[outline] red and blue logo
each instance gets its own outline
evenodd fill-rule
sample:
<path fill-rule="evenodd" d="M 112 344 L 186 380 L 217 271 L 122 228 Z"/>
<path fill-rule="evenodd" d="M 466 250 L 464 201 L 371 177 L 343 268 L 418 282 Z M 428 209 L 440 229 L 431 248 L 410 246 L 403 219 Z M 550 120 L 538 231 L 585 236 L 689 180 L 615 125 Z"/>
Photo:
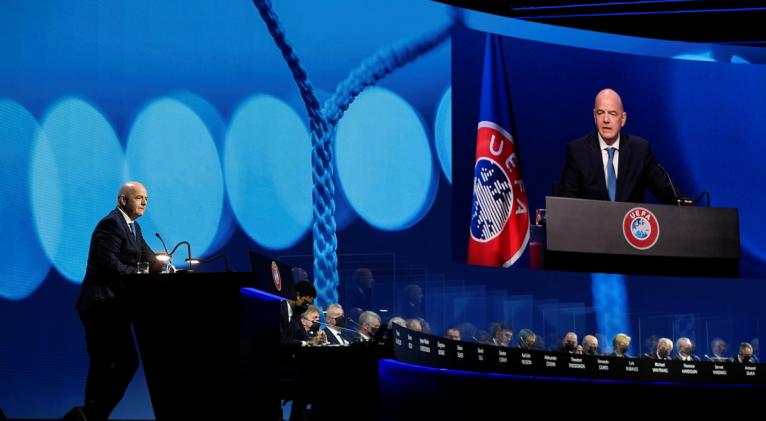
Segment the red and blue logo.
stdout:
<path fill-rule="evenodd" d="M 273 279 L 274 285 L 277 290 L 277 291 L 281 291 L 282 287 L 281 274 L 278 267 L 277 263 L 274 261 L 272 261 L 271 266 L 272 277 Z"/>
<path fill-rule="evenodd" d="M 646 208 L 640 207 L 636 207 L 629 210 L 625 215 L 623 221 L 623 233 L 626 240 L 632 247 L 641 250 L 647 250 L 655 245 L 660 235 L 660 226 L 658 221 L 654 214 Z"/>

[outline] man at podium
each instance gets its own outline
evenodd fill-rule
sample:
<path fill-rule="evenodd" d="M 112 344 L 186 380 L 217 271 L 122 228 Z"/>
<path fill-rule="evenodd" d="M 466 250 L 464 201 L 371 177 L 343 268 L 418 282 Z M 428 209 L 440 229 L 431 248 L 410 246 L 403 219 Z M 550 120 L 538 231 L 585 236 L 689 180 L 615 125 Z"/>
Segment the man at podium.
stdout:
<path fill-rule="evenodd" d="M 127 309 L 121 295 L 122 287 L 116 280 L 118 274 L 160 272 L 162 265 L 144 239 L 137 219 L 144 214 L 148 199 L 147 189 L 143 184 L 133 181 L 122 185 L 118 194 L 116 207 L 98 223 L 92 234 L 85 277 L 82 283 L 76 307 L 84 328 L 89 361 L 89 366 L 85 390 L 85 406 L 72 409 L 63 419 L 76 420 L 106 420 L 122 398 L 139 364 L 139 357 L 135 346 Z"/>
<path fill-rule="evenodd" d="M 603 89 L 596 95 L 593 113 L 594 120 L 597 130 L 566 145 L 565 158 L 561 178 L 560 196 L 587 199 L 627 202 L 643 202 L 647 187 L 662 203 L 677 204 L 678 194 L 667 172 L 656 161 L 649 143 L 645 139 L 621 132 L 627 121 L 627 114 L 624 110 L 621 98 L 617 92 L 611 89 Z"/>

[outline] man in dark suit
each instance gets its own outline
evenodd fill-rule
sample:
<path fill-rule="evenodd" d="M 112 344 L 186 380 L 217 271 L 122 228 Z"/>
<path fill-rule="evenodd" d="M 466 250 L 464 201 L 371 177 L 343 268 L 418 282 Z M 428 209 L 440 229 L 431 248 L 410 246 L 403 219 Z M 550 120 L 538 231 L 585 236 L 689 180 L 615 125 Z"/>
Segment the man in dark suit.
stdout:
<path fill-rule="evenodd" d="M 280 343 L 286 353 L 290 354 L 292 350 L 304 346 L 313 345 L 317 345 L 321 343 L 317 337 L 308 340 L 304 335 L 304 330 L 301 324 L 300 316 L 312 305 L 317 293 L 315 287 L 307 281 L 299 281 L 295 285 L 296 298 L 281 302 Z"/>
<path fill-rule="evenodd" d="M 123 289 L 116 275 L 138 273 L 138 262 L 146 262 L 152 272 L 159 272 L 162 266 L 142 236 L 141 229 L 136 220 L 145 213 L 148 197 L 146 187 L 137 182 L 127 182 L 121 186 L 118 196 L 117 207 L 98 223 L 91 237 L 86 273 L 82 283 L 76 307 L 84 327 L 89 361 L 89 367 L 85 391 L 85 406 L 74 408 L 64 419 L 106 420 L 122 398 L 139 364 L 138 357 L 130 325 L 131 321 L 121 294 Z"/>
<path fill-rule="evenodd" d="M 673 344 L 671 340 L 667 338 L 660 338 L 657 343 L 656 351 L 649 353 L 645 353 L 644 357 L 652 359 L 661 360 L 671 360 L 671 352 L 673 348 Z"/>
<path fill-rule="evenodd" d="M 686 337 L 680 337 L 676 342 L 677 355 L 672 359 L 682 361 L 700 361 L 700 358 L 696 355 L 693 354 L 693 345 L 690 339 Z"/>
<path fill-rule="evenodd" d="M 325 331 L 328 343 L 332 345 L 340 345 L 345 346 L 355 342 L 358 340 L 355 334 L 350 333 L 350 330 L 345 328 L 346 322 L 344 311 L 341 305 L 336 303 L 331 303 L 325 309 L 325 316 L 326 326 Z"/>
<path fill-rule="evenodd" d="M 293 401 L 290 417 L 292 421 L 305 419 L 307 403 L 309 398 L 305 393 L 308 388 L 303 381 L 296 355 L 299 348 L 323 343 L 324 335 L 309 336 L 302 317 L 312 305 L 317 293 L 315 287 L 306 280 L 295 283 L 295 298 L 281 302 L 280 311 L 280 340 L 281 350 L 279 392 L 281 398 Z"/>
<path fill-rule="evenodd" d="M 596 96 L 593 114 L 597 130 L 566 145 L 566 154 L 562 172 L 560 195 L 564 197 L 625 202 L 643 202 L 647 188 L 662 202 L 670 204 L 678 204 L 677 189 L 673 186 L 667 173 L 656 161 L 649 144 L 645 139 L 620 132 L 628 119 L 620 97 L 614 90 L 604 89 Z"/>

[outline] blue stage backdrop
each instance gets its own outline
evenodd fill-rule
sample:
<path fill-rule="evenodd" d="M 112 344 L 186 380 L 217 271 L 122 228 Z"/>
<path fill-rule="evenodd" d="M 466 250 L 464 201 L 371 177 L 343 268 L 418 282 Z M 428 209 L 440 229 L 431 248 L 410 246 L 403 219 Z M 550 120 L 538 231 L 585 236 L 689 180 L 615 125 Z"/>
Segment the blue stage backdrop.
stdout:
<path fill-rule="evenodd" d="M 88 363 L 83 332 L 74 308 L 93 226 L 114 206 L 121 181 L 138 178 L 149 187 L 148 213 L 140 221 L 152 248 L 162 248 L 152 233 L 160 231 L 169 242 L 190 241 L 198 258 L 226 252 L 235 270 L 248 271 L 247 250 L 254 249 L 304 267 L 312 277 L 311 143 L 307 115 L 290 72 L 251 1 L 6 1 L 0 8 L 0 142 L 4 153 L 0 174 L 1 220 L 0 253 L 0 407 L 11 417 L 57 417 L 81 402 Z M 620 329 L 631 333 L 640 343 L 654 335 L 677 337 L 680 332 L 694 337 L 702 349 L 714 334 L 731 342 L 759 337 L 764 310 L 757 299 L 766 289 L 758 280 L 712 280 L 630 277 L 475 268 L 463 265 L 467 239 L 470 187 L 483 33 L 459 28 L 450 39 L 363 91 L 339 122 L 334 146 L 340 289 L 343 304 L 357 268 L 370 268 L 375 275 L 371 306 L 393 314 L 402 308 L 404 285 L 417 284 L 424 288 L 423 312 L 435 332 L 465 321 L 484 329 L 492 320 L 535 329 L 551 344 L 565 329 L 599 334 L 603 344 Z M 711 190 L 714 205 L 740 207 L 746 272 L 758 276 L 766 256 L 759 217 L 765 206 L 758 157 L 764 148 L 755 136 L 763 127 L 765 72 L 762 64 L 731 64 L 734 53 L 707 54 L 682 43 L 639 42 L 535 24 L 519 24 L 471 13 L 465 21 L 472 29 L 513 32 L 506 51 L 524 173 L 532 208 L 540 207 L 552 178 L 558 175 L 564 142 L 590 130 L 590 109 L 595 91 L 609 85 L 622 92 L 629 115 L 629 129 L 652 140 L 657 154 L 680 184 L 690 191 Z M 275 10 L 320 99 L 324 102 L 354 67 L 381 50 L 445 27 L 455 19 L 450 7 L 426 1 L 390 1 L 373 4 L 334 0 L 323 2 L 277 2 Z M 113 418 L 153 418 L 143 375 L 139 372 Z M 698 62 L 670 56 L 684 54 L 727 62 Z M 743 49 L 735 61 L 756 61 Z M 219 262 L 200 270 L 223 270 Z"/>

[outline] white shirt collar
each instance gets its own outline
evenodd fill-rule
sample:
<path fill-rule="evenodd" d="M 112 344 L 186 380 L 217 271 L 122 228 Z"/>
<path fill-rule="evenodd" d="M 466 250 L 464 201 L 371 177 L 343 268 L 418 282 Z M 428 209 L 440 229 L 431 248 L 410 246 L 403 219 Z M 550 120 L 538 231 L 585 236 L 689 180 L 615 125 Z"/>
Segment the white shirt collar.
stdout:
<path fill-rule="evenodd" d="M 130 219 L 130 217 L 119 207 L 117 207 L 117 208 L 123 216 L 127 224 L 129 224 L 135 222 L 134 220 Z"/>
<path fill-rule="evenodd" d="M 620 147 L 620 134 L 618 134 L 618 137 L 616 141 L 611 145 L 607 145 L 603 138 L 601 137 L 600 133 L 597 133 L 599 144 L 600 150 L 604 150 L 610 147 L 614 147 L 615 148 L 619 151 Z"/>

